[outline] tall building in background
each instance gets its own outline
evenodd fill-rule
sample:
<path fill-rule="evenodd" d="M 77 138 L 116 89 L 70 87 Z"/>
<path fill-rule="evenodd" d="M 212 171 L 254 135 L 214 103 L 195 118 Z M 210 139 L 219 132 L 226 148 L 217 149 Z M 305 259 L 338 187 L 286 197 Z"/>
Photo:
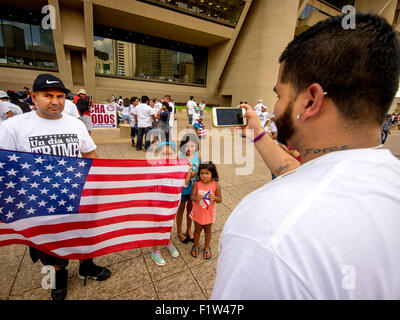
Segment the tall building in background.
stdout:
<path fill-rule="evenodd" d="M 114 65 L 118 75 L 122 76 L 131 77 L 135 76 L 136 68 L 136 55 L 135 44 L 117 40 L 113 40 L 114 56 Z"/>

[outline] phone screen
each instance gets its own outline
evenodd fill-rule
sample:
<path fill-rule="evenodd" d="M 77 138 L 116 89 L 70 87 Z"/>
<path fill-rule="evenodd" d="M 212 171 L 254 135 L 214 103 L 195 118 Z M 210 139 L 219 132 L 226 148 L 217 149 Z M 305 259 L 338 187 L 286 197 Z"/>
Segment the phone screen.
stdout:
<path fill-rule="evenodd" d="M 240 126 L 244 124 L 244 121 L 242 112 L 242 108 L 227 108 L 225 109 L 216 109 L 217 122 L 218 126 L 230 126 L 235 125 Z"/>

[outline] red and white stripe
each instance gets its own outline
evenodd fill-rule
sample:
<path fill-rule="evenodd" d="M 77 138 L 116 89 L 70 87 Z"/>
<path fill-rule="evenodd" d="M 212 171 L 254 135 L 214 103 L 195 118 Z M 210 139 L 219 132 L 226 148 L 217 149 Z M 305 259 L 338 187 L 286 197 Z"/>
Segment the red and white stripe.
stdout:
<path fill-rule="evenodd" d="M 176 212 L 180 201 L 181 193 L 189 167 L 186 160 L 171 161 L 166 164 L 159 161 L 150 163 L 145 160 L 106 160 L 94 159 L 82 193 L 78 214 L 30 217 L 7 224 L 0 221 L 0 246 L 12 244 L 26 244 L 37 248 L 42 251 L 67 259 L 85 259 L 124 250 L 159 245 L 164 245 L 168 244 Z"/>

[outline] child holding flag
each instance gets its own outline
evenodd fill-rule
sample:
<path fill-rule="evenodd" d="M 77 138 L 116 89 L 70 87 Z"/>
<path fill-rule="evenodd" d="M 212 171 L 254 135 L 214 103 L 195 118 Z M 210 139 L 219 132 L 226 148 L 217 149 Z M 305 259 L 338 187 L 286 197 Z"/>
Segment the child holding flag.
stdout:
<path fill-rule="evenodd" d="M 222 199 L 220 186 L 218 182 L 218 175 L 215 164 L 211 162 L 201 163 L 198 172 L 198 180 L 192 187 L 191 199 L 193 202 L 193 209 L 191 217 L 195 225 L 194 240 L 194 244 L 191 251 L 191 255 L 195 258 L 198 258 L 199 248 L 199 241 L 202 228 L 205 232 L 204 257 L 206 260 L 210 259 L 212 255 L 210 246 L 212 231 L 212 225 L 215 220 L 215 203 L 221 203 Z"/>

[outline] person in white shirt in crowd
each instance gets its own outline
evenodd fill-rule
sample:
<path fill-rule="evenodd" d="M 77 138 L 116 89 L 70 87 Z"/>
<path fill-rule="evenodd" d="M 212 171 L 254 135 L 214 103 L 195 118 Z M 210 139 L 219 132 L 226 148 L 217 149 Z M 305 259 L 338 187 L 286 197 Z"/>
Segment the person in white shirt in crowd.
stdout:
<path fill-rule="evenodd" d="M 136 150 L 142 150 L 143 138 L 144 136 L 145 140 L 145 144 L 144 149 L 146 152 L 150 146 L 151 141 L 151 137 L 147 134 L 152 128 L 154 123 L 156 123 L 155 114 L 155 110 L 148 104 L 150 100 L 148 96 L 142 96 L 141 103 L 136 106 L 133 111 L 134 116 L 136 122 L 138 126 L 138 136 L 136 146 Z"/>
<path fill-rule="evenodd" d="M 194 96 L 190 96 L 189 102 L 188 100 L 186 107 L 187 106 L 188 124 L 191 125 L 192 125 L 193 121 L 193 115 L 195 112 L 195 108 L 197 107 L 197 103 L 194 100 Z"/>
<path fill-rule="evenodd" d="M 278 136 L 278 130 L 275 121 L 275 115 L 276 114 L 272 113 L 271 114 L 269 117 L 270 122 L 269 120 L 270 133 L 273 139 L 276 140 L 277 140 Z"/>
<path fill-rule="evenodd" d="M 259 99 L 258 98 L 257 103 L 254 108 L 254 112 L 255 111 L 257 115 L 260 115 L 262 111 L 262 107 L 264 106 L 263 101 L 263 99 Z"/>
<path fill-rule="evenodd" d="M 166 95 L 163 100 L 167 102 L 171 108 L 169 120 L 170 129 L 172 130 L 174 124 L 175 114 L 175 106 L 174 102 L 171 101 L 171 97 L 170 95 Z"/>
<path fill-rule="evenodd" d="M 125 98 L 121 107 L 121 122 L 125 124 L 128 124 L 130 119 L 130 108 L 131 102 L 129 98 Z"/>
<path fill-rule="evenodd" d="M 200 109 L 201 108 L 197 107 L 196 106 L 195 111 L 192 118 L 193 119 L 192 124 L 193 125 L 198 122 L 196 121 L 201 117 L 200 114 Z"/>
<path fill-rule="evenodd" d="M 261 112 L 259 113 L 259 117 L 262 128 L 264 128 L 268 125 L 270 121 L 269 117 L 269 113 L 267 111 L 267 107 L 264 105 L 262 105 Z"/>
<path fill-rule="evenodd" d="M 97 158 L 96 151 L 96 146 L 89 134 L 83 122 L 66 114 L 62 114 L 65 98 L 67 91 L 64 85 L 60 79 L 50 74 L 41 74 L 34 80 L 32 98 L 38 110 L 32 112 L 28 112 L 3 122 L 0 126 L 0 149 L 12 150 L 32 153 L 74 157 Z M 52 288 L 50 295 L 52 300 L 64 300 L 67 295 L 68 270 L 65 268 L 69 265 L 69 260 L 52 255 L 33 247 L 29 247 L 29 255 L 35 264 L 39 259 L 43 265 L 52 265 L 55 270 L 55 288 Z M 111 272 L 106 268 L 95 265 L 92 259 L 80 260 L 78 278 L 85 278 L 90 277 L 98 281 L 106 280 L 111 276 Z"/>
<path fill-rule="evenodd" d="M 64 109 L 62 112 L 63 114 L 67 114 L 75 118 L 79 118 L 80 116 L 79 112 L 76 105 L 69 99 L 67 97 L 65 100 Z"/>
<path fill-rule="evenodd" d="M 278 170 L 270 164 L 271 171 L 279 177 L 244 198 L 231 214 L 223 229 L 220 239 L 221 252 L 218 259 L 216 279 L 211 299 L 249 299 L 278 300 L 285 299 L 346 300 L 398 300 L 400 296 L 400 217 L 399 213 L 400 193 L 400 162 L 388 149 L 381 149 L 381 126 L 399 87 L 400 69 L 400 42 L 394 29 L 382 18 L 377 15 L 355 12 L 356 29 L 342 28 L 343 15 L 321 21 L 294 39 L 279 58 L 280 70 L 274 91 L 278 94 L 275 110 L 279 141 L 300 151 L 302 165 L 295 170 L 286 172 L 292 166 L 275 153 L 279 148 L 263 130 L 255 113 L 246 106 L 249 129 L 253 129 L 256 148 L 267 162 L 282 161 Z"/>
<path fill-rule="evenodd" d="M 156 98 L 155 99 L 154 98 L 155 102 L 154 106 L 156 114 L 157 114 L 162 107 L 162 103 L 160 99 Z"/>
<path fill-rule="evenodd" d="M 134 111 L 135 107 L 139 104 L 139 101 L 138 97 L 134 96 L 135 97 L 131 97 L 130 101 L 131 103 L 129 107 L 130 122 L 131 128 L 131 146 L 134 147 L 135 147 L 135 137 L 137 136 L 138 130 L 137 124 L 135 120 Z"/>
<path fill-rule="evenodd" d="M 8 103 L 1 101 L 0 102 L 0 124 L 4 121 L 14 116 L 8 105 Z"/>
<path fill-rule="evenodd" d="M 177 120 L 176 115 L 175 100 L 173 99 L 171 99 L 171 104 L 173 105 L 174 113 L 174 120 Z"/>
<path fill-rule="evenodd" d="M 7 107 L 10 109 L 14 116 L 18 115 L 22 115 L 23 113 L 22 109 L 18 106 L 14 104 L 9 101 L 10 99 L 6 91 L 0 90 L 0 101 L 7 103 Z"/>
<path fill-rule="evenodd" d="M 205 101 L 204 100 L 199 104 L 200 112 L 200 116 L 203 117 L 204 117 L 204 112 L 206 105 Z"/>

